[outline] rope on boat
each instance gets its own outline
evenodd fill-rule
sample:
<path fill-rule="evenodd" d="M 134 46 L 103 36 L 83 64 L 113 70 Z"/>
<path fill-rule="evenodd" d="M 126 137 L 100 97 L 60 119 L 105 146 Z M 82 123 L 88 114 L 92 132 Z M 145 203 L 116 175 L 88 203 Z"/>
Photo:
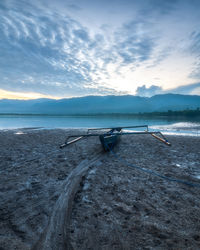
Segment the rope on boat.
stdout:
<path fill-rule="evenodd" d="M 125 165 L 129 167 L 132 167 L 142 171 L 148 174 L 164 179 L 168 181 L 175 182 L 187 185 L 193 187 L 195 187 L 200 188 L 200 184 L 186 181 L 184 180 L 173 178 L 162 175 L 161 174 L 149 169 L 143 168 L 135 165 L 128 162 L 122 158 L 116 153 L 112 150 L 112 146 L 111 148 L 107 143 L 106 145 L 109 149 L 112 154 L 121 162 Z"/>

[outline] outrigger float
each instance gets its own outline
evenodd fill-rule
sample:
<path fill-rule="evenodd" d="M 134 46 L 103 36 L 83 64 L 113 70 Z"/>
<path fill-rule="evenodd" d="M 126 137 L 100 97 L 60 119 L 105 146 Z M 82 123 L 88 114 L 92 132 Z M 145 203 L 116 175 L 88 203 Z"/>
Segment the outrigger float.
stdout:
<path fill-rule="evenodd" d="M 63 148 L 84 138 L 98 136 L 102 145 L 103 148 L 105 152 L 112 150 L 114 146 L 118 143 L 121 136 L 124 135 L 135 135 L 148 134 L 152 136 L 162 142 L 168 146 L 172 146 L 160 131 L 156 131 L 152 132 L 148 130 L 148 125 L 141 125 L 139 126 L 118 127 L 110 128 L 96 128 L 88 129 L 87 134 L 71 135 L 66 138 L 65 143 L 60 146 L 60 148 Z M 133 129 L 136 128 L 134 129 L 143 128 L 146 130 L 142 131 L 131 131 L 123 132 L 122 129 Z M 102 133 L 94 133 L 94 131 L 99 131 Z"/>

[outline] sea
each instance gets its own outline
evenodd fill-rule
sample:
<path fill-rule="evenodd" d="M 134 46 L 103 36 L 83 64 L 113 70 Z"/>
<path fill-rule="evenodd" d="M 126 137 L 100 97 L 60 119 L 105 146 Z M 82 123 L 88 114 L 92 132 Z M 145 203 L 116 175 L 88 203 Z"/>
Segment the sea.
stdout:
<path fill-rule="evenodd" d="M 196 119 L 181 118 L 157 117 L 148 117 L 146 118 L 142 117 L 138 117 L 121 115 L 91 116 L 67 116 L 45 115 L 0 115 L 0 130 L 20 129 L 24 128 L 45 129 L 51 129 L 60 128 L 64 129 L 68 128 L 79 129 L 113 127 L 121 127 L 143 125 L 149 125 L 149 130 L 154 131 L 158 130 L 168 135 L 173 134 L 177 135 L 200 136 L 200 118 Z"/>

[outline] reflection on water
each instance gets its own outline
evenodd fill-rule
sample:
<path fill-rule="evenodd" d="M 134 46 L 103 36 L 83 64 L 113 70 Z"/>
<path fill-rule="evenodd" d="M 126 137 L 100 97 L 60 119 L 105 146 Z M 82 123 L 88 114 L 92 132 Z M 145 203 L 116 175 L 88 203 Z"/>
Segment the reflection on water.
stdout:
<path fill-rule="evenodd" d="M 150 130 L 160 130 L 168 134 L 173 134 L 200 135 L 200 121 L 189 121 L 185 120 L 181 121 L 175 119 L 159 118 L 139 118 L 128 116 L 75 116 L 49 116 L 9 115 L 0 115 L 0 129 L 8 129 L 37 127 L 50 128 L 73 128 L 110 127 L 142 125 L 149 125 Z"/>
<path fill-rule="evenodd" d="M 200 122 L 174 122 L 176 123 L 161 125 L 155 125 L 151 126 L 151 129 L 159 130 L 164 133 L 170 135 L 187 135 L 196 136 L 200 136 Z"/>
<path fill-rule="evenodd" d="M 18 135 L 27 134 L 21 131 L 19 131 L 14 134 Z"/>

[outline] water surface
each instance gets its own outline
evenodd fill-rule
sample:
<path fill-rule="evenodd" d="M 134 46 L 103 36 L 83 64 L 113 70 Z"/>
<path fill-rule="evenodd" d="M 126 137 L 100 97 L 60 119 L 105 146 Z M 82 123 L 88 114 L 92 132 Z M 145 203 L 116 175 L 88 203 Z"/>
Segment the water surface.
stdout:
<path fill-rule="evenodd" d="M 94 127 L 98 128 L 103 127 L 112 127 L 138 125 L 149 125 L 150 130 L 156 130 L 158 129 L 168 134 L 173 134 L 200 135 L 200 121 L 198 120 L 178 119 L 163 117 L 165 118 L 157 117 L 146 118 L 142 117 L 141 118 L 130 116 L 93 116 L 61 116 L 23 115 L 0 115 L 0 129 L 10 129 L 40 127 L 48 129 L 59 128 L 89 128 Z"/>

